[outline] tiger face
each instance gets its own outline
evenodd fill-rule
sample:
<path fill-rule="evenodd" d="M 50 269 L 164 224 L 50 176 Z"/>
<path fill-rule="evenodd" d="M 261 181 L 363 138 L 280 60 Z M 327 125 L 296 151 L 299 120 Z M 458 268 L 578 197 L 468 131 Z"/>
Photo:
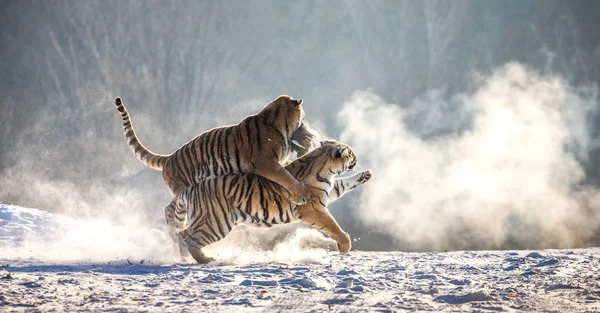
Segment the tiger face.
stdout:
<path fill-rule="evenodd" d="M 293 99 L 292 97 L 285 95 L 281 95 L 266 106 L 263 110 L 264 113 L 271 117 L 274 123 L 279 125 L 281 129 L 292 130 L 296 130 L 303 124 L 305 115 L 302 105 L 303 99 Z M 275 120 L 279 118 L 279 121 Z"/>
<path fill-rule="evenodd" d="M 324 149 L 328 158 L 327 162 L 330 170 L 338 174 L 354 170 L 357 164 L 357 158 L 355 154 L 351 148 L 347 145 L 334 140 L 325 140 L 321 141 L 321 147 L 315 150 L 319 150 Z"/>

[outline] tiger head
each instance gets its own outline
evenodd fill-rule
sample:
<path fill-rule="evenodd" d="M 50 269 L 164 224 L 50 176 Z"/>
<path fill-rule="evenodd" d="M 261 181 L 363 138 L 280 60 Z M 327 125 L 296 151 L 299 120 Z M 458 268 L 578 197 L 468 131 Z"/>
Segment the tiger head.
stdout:
<path fill-rule="evenodd" d="M 339 174 L 349 171 L 353 171 L 357 164 L 357 157 L 351 148 L 347 145 L 334 140 L 321 140 L 321 146 L 308 154 L 321 154 L 325 156 L 326 167 L 332 172 Z"/>
<path fill-rule="evenodd" d="M 301 126 L 304 121 L 305 112 L 302 107 L 303 99 L 293 99 L 292 97 L 285 95 L 281 95 L 270 103 L 265 106 L 265 108 L 260 112 L 267 115 L 265 120 L 277 127 L 289 137 L 295 131 Z"/>

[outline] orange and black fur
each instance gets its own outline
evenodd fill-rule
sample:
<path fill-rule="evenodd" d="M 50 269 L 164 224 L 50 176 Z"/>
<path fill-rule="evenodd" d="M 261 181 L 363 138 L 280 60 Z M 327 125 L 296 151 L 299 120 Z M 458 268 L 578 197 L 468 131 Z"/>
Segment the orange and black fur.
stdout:
<path fill-rule="evenodd" d="M 129 114 L 120 97 L 116 99 L 115 104 L 122 117 L 126 140 L 138 159 L 148 166 L 161 171 L 164 181 L 175 196 L 184 188 L 199 182 L 208 177 L 236 173 L 254 173 L 265 177 L 285 187 L 289 192 L 290 201 L 303 204 L 310 198 L 310 191 L 280 165 L 288 158 L 294 146 L 291 142 L 292 134 L 303 125 L 304 115 L 301 98 L 297 100 L 287 96 L 280 96 L 262 109 L 258 114 L 248 116 L 239 124 L 214 128 L 201 134 L 184 145 L 170 155 L 155 154 L 142 145 L 135 133 Z"/>
<path fill-rule="evenodd" d="M 295 99 L 284 95 L 277 98 L 263 108 L 258 114 L 248 116 L 238 124 L 210 129 L 191 140 L 169 155 L 162 155 L 151 152 L 140 142 L 133 128 L 129 114 L 120 97 L 116 98 L 115 104 L 122 117 L 125 137 L 130 147 L 139 160 L 153 169 L 161 170 L 163 179 L 175 197 L 185 188 L 201 182 L 204 178 L 236 173 L 253 173 L 269 179 L 285 188 L 285 197 L 294 203 L 303 204 L 310 200 L 310 191 L 305 185 L 294 178 L 282 165 L 287 159 L 292 151 L 296 151 L 299 155 L 307 152 L 307 147 L 299 147 L 291 142 L 300 142 L 306 144 L 315 137 L 304 126 L 304 113 L 301 99 Z M 164 208 L 167 225 L 179 224 L 180 215 L 171 204 Z"/>
<path fill-rule="evenodd" d="M 370 169 L 350 177 L 336 178 L 337 175 L 353 170 L 357 163 L 356 156 L 348 146 L 333 140 L 323 141 L 321 147 L 317 148 L 286 166 L 287 170 L 298 179 L 304 181 L 311 190 L 312 202 L 304 205 L 296 205 L 286 199 L 285 189 L 269 180 L 255 174 L 232 174 L 216 177 L 212 177 L 185 189 L 173 201 L 172 206 L 183 215 L 180 225 L 171 225 L 178 234 L 179 249 L 184 257 L 189 252 L 197 262 L 202 264 L 213 260 L 202 253 L 201 248 L 225 237 L 236 224 L 245 223 L 269 227 L 274 224 L 287 223 L 301 221 L 322 230 L 338 243 L 338 248 L 341 253 L 347 253 L 351 247 L 350 236 L 340 228 L 327 209 L 327 205 L 349 191 L 368 181 L 372 175 Z"/>

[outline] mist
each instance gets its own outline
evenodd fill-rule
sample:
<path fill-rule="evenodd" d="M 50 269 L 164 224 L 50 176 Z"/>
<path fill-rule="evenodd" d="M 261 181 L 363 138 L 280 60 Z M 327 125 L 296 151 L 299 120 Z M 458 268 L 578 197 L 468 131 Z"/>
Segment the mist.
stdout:
<path fill-rule="evenodd" d="M 6 2 L 2 9 L 0 70 L 5 73 L 0 88 L 0 203 L 37 208 L 76 219 L 82 225 L 61 231 L 61 238 L 30 238 L 34 249 L 19 251 L 22 255 L 59 258 L 73 252 L 67 259 L 141 259 L 167 262 L 173 257 L 169 241 L 164 235 L 163 207 L 172 199 L 158 172 L 147 168 L 133 156 L 123 137 L 121 121 L 112 101 L 121 95 L 142 143 L 156 153 L 170 153 L 200 133 L 215 126 L 236 123 L 282 93 L 303 99 L 307 122 L 325 138 L 334 138 L 353 146 L 362 170 L 372 168 L 375 178 L 329 207 L 358 250 L 398 250 L 411 251 L 580 247 L 600 244 L 597 191 L 600 180 L 598 132 L 598 83 L 600 76 L 599 8 L 591 2 L 533 1 L 480 2 L 468 1 L 445 3 L 430 1 L 313 1 L 284 3 L 264 0 L 251 2 L 107 1 Z M 288 251 L 280 260 L 299 258 L 298 246 L 329 246 L 321 234 L 297 226 L 278 228 L 266 233 L 241 228 L 231 235 L 226 250 L 219 252 L 239 261 L 251 259 L 232 251 L 257 250 Z M 308 259 L 319 261 L 319 251 Z M 242 244 L 242 237 L 257 238 Z"/>
<path fill-rule="evenodd" d="M 357 91 L 344 104 L 339 116 L 341 125 L 345 127 L 339 138 L 351 145 L 357 154 L 364 157 L 363 164 L 378 174 L 372 183 L 366 185 L 361 197 L 359 215 L 364 222 L 417 250 L 491 249 L 522 248 L 563 248 L 591 244 L 594 234 L 600 225 L 598 188 L 584 184 L 584 163 L 589 153 L 588 117 L 597 107 L 597 88 L 573 87 L 558 77 L 542 75 L 517 63 L 512 63 L 476 79 L 474 92 L 453 95 L 448 99 L 440 98 L 434 93 L 426 99 L 416 99 L 420 107 L 426 106 L 428 110 L 415 112 L 386 102 L 370 91 Z M 410 131 L 405 120 L 417 120 L 419 125 L 418 132 Z M 456 132 L 427 136 L 422 134 L 438 133 L 438 129 L 459 128 Z"/>

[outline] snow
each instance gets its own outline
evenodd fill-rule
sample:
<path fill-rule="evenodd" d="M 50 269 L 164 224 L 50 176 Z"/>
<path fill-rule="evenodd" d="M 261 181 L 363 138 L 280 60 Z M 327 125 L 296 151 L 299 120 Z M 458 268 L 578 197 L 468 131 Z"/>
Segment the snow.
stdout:
<path fill-rule="evenodd" d="M 83 247 L 73 240 L 67 242 L 63 237 L 78 226 L 90 226 L 86 222 L 34 209 L 0 205 L 0 311 L 22 310 L 59 311 L 141 311 L 164 312 L 188 310 L 229 312 L 266 311 L 304 312 L 311 311 L 380 311 L 475 311 L 479 312 L 544 311 L 600 311 L 600 248 L 565 250 L 515 251 L 464 251 L 440 253 L 371 252 L 354 251 L 345 256 L 322 249 L 303 250 L 295 240 L 269 251 L 232 251 L 217 247 L 213 250 L 221 261 L 205 265 L 171 262 L 167 258 L 127 259 L 122 250 L 114 249 L 114 258 L 107 261 L 105 253 L 86 258 L 69 250 Z M 43 247 L 35 237 L 53 248 L 36 253 L 30 250 Z M 62 249 L 63 257 L 49 252 Z M 118 247 L 127 249 L 131 247 L 128 243 Z M 121 229 L 116 229 L 117 234 L 127 234 Z M 127 237 L 125 241 L 133 240 L 137 237 Z M 154 253 L 165 253 L 154 248 Z"/>

